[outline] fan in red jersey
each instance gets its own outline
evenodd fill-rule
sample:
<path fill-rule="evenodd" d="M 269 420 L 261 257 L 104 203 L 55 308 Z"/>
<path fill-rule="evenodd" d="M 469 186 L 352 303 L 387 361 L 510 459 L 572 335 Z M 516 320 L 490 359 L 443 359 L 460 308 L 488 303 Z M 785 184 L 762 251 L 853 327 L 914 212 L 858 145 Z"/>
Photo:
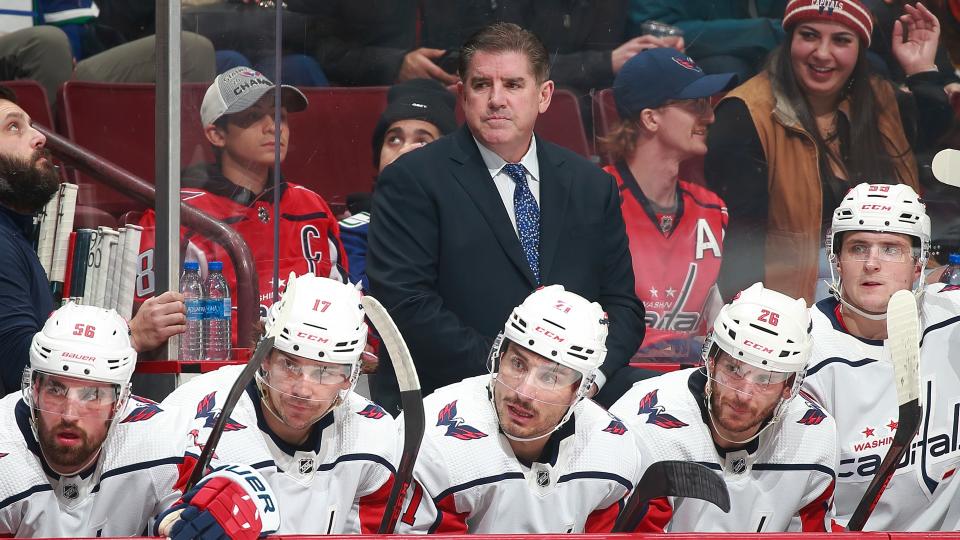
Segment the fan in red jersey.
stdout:
<path fill-rule="evenodd" d="M 705 314 L 720 267 L 723 236 L 727 223 L 727 207 L 717 195 L 703 187 L 680 179 L 680 164 L 689 159 L 702 157 L 706 152 L 706 130 L 714 119 L 709 97 L 730 88 L 736 83 L 734 74 L 706 75 L 690 58 L 674 49 L 658 48 L 642 52 L 627 62 L 617 76 L 613 88 L 616 105 L 622 120 L 606 140 L 617 161 L 604 169 L 616 178 L 621 192 L 621 205 L 633 260 L 637 296 L 645 303 L 647 332 L 643 345 L 635 358 L 669 357 L 673 361 L 694 359 L 699 356 L 698 342 L 693 339 L 706 334 Z"/>

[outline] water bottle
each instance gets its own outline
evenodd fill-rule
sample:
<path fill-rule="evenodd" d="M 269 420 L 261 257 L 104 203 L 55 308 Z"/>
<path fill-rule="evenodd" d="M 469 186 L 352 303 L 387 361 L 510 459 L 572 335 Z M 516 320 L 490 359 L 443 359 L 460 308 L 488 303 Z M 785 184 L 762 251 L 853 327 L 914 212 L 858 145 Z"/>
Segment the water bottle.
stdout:
<path fill-rule="evenodd" d="M 960 286 L 960 253 L 951 253 L 948 260 L 949 265 L 943 274 L 940 280 L 943 283 L 956 286 Z"/>
<path fill-rule="evenodd" d="M 183 263 L 183 272 L 180 279 L 180 291 L 184 298 L 187 314 L 186 331 L 180 336 L 180 360 L 201 360 L 203 356 L 203 326 L 204 312 L 202 284 L 199 272 L 199 262 L 191 261 Z"/>
<path fill-rule="evenodd" d="M 209 360 L 228 360 L 231 352 L 231 303 L 229 287 L 222 273 L 223 263 L 219 261 L 213 261 L 208 264 L 208 275 L 203 284 L 203 289 L 205 300 L 205 327 L 206 345 L 205 358 Z"/>

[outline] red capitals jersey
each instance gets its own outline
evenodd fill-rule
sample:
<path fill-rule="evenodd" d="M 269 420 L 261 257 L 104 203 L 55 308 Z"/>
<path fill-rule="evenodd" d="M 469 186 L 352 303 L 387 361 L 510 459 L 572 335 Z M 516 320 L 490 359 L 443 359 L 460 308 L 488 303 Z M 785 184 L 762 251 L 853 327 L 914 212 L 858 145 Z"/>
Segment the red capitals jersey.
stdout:
<path fill-rule="evenodd" d="M 706 331 L 703 310 L 711 288 L 716 282 L 721 264 L 723 236 L 728 222 L 727 207 L 720 197 L 706 188 L 683 181 L 678 182 L 676 214 L 658 215 L 623 162 L 603 169 L 616 178 L 621 194 L 621 206 L 633 262 L 636 295 L 645 304 L 647 329 L 643 344 L 644 348 L 662 341 L 704 335 Z"/>
<path fill-rule="evenodd" d="M 260 316 L 265 318 L 267 308 L 272 304 L 273 292 L 272 282 L 274 253 L 279 257 L 279 290 L 283 290 L 289 273 L 303 274 L 308 272 L 341 280 L 347 267 L 346 257 L 339 237 L 339 226 L 329 206 L 320 195 L 305 187 L 286 182 L 281 184 L 280 215 L 280 245 L 274 250 L 273 233 L 273 187 L 266 189 L 259 196 L 230 182 L 212 165 L 204 170 L 193 168 L 184 173 L 184 187 L 181 191 L 182 201 L 233 227 L 247 243 L 254 258 L 258 278 Z M 185 227 L 181 227 L 181 252 L 184 260 L 199 260 L 202 275 L 206 275 L 206 262 L 222 260 L 224 274 L 234 299 L 237 293 L 234 267 L 225 250 L 218 244 Z M 139 223 L 143 228 L 136 284 L 136 301 L 140 302 L 153 295 L 155 290 L 154 256 L 156 215 L 152 210 L 146 212 Z M 236 344 L 236 309 L 234 304 L 233 337 Z"/>

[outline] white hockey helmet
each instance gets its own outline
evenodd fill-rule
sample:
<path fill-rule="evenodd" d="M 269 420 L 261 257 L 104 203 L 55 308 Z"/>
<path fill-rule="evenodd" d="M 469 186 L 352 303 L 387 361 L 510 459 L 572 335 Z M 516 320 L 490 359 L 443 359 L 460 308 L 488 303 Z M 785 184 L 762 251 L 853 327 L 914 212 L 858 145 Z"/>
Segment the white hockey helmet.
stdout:
<path fill-rule="evenodd" d="M 30 370 L 94 381 L 117 384 L 122 388 L 127 386 L 134 371 L 137 355 L 130 342 L 130 331 L 126 322 L 115 310 L 77 304 L 69 302 L 51 314 L 41 331 L 34 335 L 30 351 Z"/>
<path fill-rule="evenodd" d="M 361 293 L 356 287 L 310 273 L 297 276 L 291 273 L 287 283 L 287 292 L 294 286 L 296 293 L 284 326 L 277 334 L 274 347 L 283 352 L 305 358 L 350 366 L 351 390 L 359 375 L 362 353 L 366 345 L 368 329 L 361 301 Z M 266 329 L 269 334 L 277 322 L 283 300 L 272 305 L 267 318 Z"/>
<path fill-rule="evenodd" d="M 574 293 L 564 290 L 563 285 L 550 285 L 536 290 L 512 311 L 505 325 L 503 335 L 507 339 L 529 350 L 578 372 L 582 375 L 581 391 L 585 394 L 593 383 L 597 371 L 604 361 L 607 351 L 605 343 L 608 332 L 608 318 L 599 303 L 589 301 Z"/>

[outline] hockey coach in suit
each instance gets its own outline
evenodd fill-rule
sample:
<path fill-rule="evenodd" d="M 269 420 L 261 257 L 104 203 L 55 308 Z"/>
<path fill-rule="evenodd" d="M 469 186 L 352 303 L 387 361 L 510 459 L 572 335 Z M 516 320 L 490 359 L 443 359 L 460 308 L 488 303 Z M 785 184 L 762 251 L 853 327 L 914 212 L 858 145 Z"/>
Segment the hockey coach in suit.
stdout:
<path fill-rule="evenodd" d="M 542 43 L 531 33 L 511 23 L 496 23 L 476 33 L 461 47 L 458 92 L 467 124 L 456 132 L 398 159 L 381 173 L 375 189 L 371 215 L 368 272 L 372 294 L 386 305 L 410 348 L 425 395 L 444 385 L 487 372 L 487 356 L 494 338 L 513 307 L 540 286 L 557 284 L 603 306 L 609 317 L 608 356 L 595 381 L 594 392 L 610 385 L 596 397 L 608 406 L 631 385 L 636 374 L 626 365 L 643 338 L 643 307 L 633 292 L 634 278 L 616 182 L 588 160 L 532 134 L 537 117 L 549 107 L 555 84 L 548 77 L 549 57 Z M 373 385 L 374 398 L 394 414 L 398 411 L 396 380 L 389 362 L 382 361 Z"/>

